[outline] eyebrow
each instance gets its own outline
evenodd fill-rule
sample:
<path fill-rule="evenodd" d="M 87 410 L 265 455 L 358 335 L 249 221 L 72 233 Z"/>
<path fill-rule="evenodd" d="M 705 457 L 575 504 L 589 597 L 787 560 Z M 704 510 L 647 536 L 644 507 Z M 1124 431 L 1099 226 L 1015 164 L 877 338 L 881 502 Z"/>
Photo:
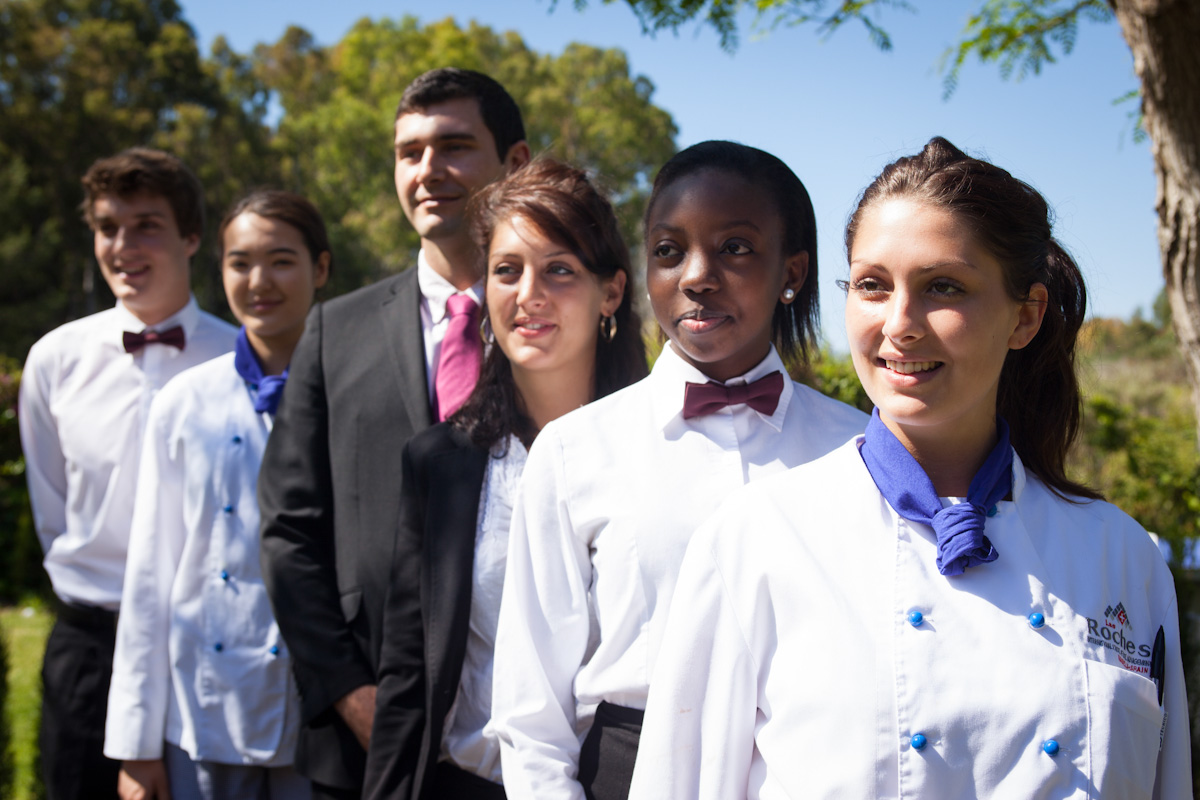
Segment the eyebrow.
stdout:
<path fill-rule="evenodd" d="M 434 143 L 443 143 L 449 141 L 469 141 L 473 142 L 478 141 L 478 137 L 473 133 L 469 131 L 450 131 L 438 135 L 433 138 Z M 395 149 L 402 149 L 422 142 L 422 138 L 411 138 L 395 143 Z"/>
<path fill-rule="evenodd" d="M 296 255 L 299 251 L 293 248 L 285 246 L 278 246 L 266 251 L 268 255 L 282 253 Z M 238 249 L 236 250 L 230 250 L 226 251 L 226 256 L 244 256 L 248 255 L 253 251 Z"/>
<path fill-rule="evenodd" d="M 917 269 L 924 272 L 950 267 L 966 267 L 975 270 L 979 269 L 978 265 L 968 261 L 963 260 L 951 259 L 921 265 Z M 859 265 L 865 267 L 871 267 L 886 268 L 886 265 L 877 262 L 860 259 L 854 259 L 849 262 L 849 266 Z"/>
<path fill-rule="evenodd" d="M 754 221 L 747 219 L 742 220 L 733 220 L 717 225 L 713 230 L 722 232 L 737 228 L 745 227 L 750 228 L 757 232 L 761 232 L 761 228 Z M 670 225 L 664 222 L 661 222 L 652 226 L 651 231 L 663 231 L 675 233 L 682 232 L 684 227 Z"/>
<path fill-rule="evenodd" d="M 166 219 L 166 214 L 156 210 L 137 212 L 133 217 L 137 220 L 148 219 Z M 100 224 L 108 222 L 116 222 L 118 217 L 111 215 L 101 216 L 96 218 L 96 223 Z"/>
<path fill-rule="evenodd" d="M 536 257 L 540 260 L 556 258 L 563 256 L 575 255 L 570 250 L 565 249 Z M 489 259 L 506 258 L 523 258 L 522 254 L 516 253 L 498 253 L 490 255 Z"/>

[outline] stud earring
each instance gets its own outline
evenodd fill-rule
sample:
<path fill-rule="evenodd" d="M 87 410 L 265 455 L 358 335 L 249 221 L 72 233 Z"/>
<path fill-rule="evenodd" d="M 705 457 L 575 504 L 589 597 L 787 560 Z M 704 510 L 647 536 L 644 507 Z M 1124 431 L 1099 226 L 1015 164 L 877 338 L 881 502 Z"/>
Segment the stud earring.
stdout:
<path fill-rule="evenodd" d="M 795 291 L 790 288 L 786 288 L 783 293 L 783 298 L 784 302 L 791 302 L 795 297 Z"/>

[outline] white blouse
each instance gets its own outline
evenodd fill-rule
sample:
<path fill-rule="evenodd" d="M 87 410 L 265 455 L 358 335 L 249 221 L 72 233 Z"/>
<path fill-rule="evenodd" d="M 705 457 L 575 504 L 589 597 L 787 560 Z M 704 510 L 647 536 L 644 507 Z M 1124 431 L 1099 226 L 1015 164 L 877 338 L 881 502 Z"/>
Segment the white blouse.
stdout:
<path fill-rule="evenodd" d="M 506 580 L 497 636 L 492 726 L 501 740 L 505 784 L 511 797 L 583 798 L 577 779 L 579 749 L 596 703 L 603 701 L 643 709 L 680 561 L 692 532 L 730 492 L 746 483 L 817 458 L 863 430 L 867 416 L 788 379 L 774 414 L 764 415 L 742 404 L 686 421 L 682 416 L 685 382 L 705 383 L 708 379 L 667 347 L 645 380 L 570 413 L 545 427 L 531 451 L 513 519 Z M 773 347 L 766 359 L 732 384 L 752 381 L 785 367 Z"/>
<path fill-rule="evenodd" d="M 630 799 L 842 797 L 901 798 L 1179 798 L 1191 796 L 1189 735 L 1173 577 L 1149 535 L 1119 509 L 1101 501 L 1072 503 L 1053 494 L 1014 458 L 1012 500 L 1000 502 L 985 528 L 1000 557 L 953 578 L 938 574 L 933 529 L 901 518 L 881 498 L 853 442 L 825 458 L 738 492 L 695 536 L 684 562 L 643 729 Z M 1161 625 L 1166 641 L 1165 695 L 1161 708 L 1149 672 L 1153 643 Z"/>
<path fill-rule="evenodd" d="M 117 610 L 120 603 L 143 432 L 152 400 L 166 382 L 181 372 L 232 350 L 237 329 L 199 309 L 193 297 L 181 311 L 151 329 L 161 331 L 180 325 L 186 337 L 185 349 L 153 343 L 132 354 L 124 351 L 123 333 L 147 331 L 147 327 L 122 305 L 65 324 L 40 339 L 29 351 L 21 383 L 19 424 L 35 526 L 45 553 L 45 568 L 57 595 L 63 600 Z"/>
<path fill-rule="evenodd" d="M 104 754 L 120 760 L 160 759 L 164 740 L 184 749 L 193 760 L 282 767 L 293 762 L 300 713 L 287 650 L 274 620 L 259 567 L 259 511 L 256 498 L 257 477 L 270 426 L 270 416 L 254 412 L 249 387 L 236 372 L 232 352 L 182 374 L 163 389 L 152 406 L 144 444 L 109 698 Z"/>
<path fill-rule="evenodd" d="M 494 733 L 484 730 L 491 715 L 494 650 L 505 572 L 511 518 L 519 483 L 527 458 L 526 448 L 516 436 L 510 436 L 492 447 L 480 496 L 468 631 L 462 671 L 455 701 L 447 715 L 441 755 L 442 760 L 450 760 L 458 767 L 496 783 L 502 783 L 500 748 Z"/>

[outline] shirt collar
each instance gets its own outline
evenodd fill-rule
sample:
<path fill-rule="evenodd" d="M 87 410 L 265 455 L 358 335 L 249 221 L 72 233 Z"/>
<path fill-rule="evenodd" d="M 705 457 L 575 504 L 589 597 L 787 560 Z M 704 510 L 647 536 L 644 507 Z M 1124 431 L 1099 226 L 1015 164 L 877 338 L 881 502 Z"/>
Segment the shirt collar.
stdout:
<path fill-rule="evenodd" d="M 113 334 L 117 342 L 123 348 L 123 333 L 127 331 L 137 333 L 148 331 L 160 332 L 178 326 L 182 327 L 187 342 L 193 341 L 200 319 L 200 311 L 194 295 L 189 295 L 188 302 L 176 313 L 154 325 L 146 325 L 118 300 L 115 307 L 116 314 Z"/>
<path fill-rule="evenodd" d="M 422 248 L 417 256 L 417 279 L 420 292 L 429 312 L 432 323 L 436 325 L 445 318 L 447 301 L 452 296 L 461 292 L 429 265 Z M 470 296 L 478 304 L 482 305 L 483 293 L 483 279 L 460 293 Z"/>
<path fill-rule="evenodd" d="M 782 361 L 773 345 L 764 359 L 746 373 L 723 382 L 712 380 L 677 354 L 669 341 L 664 347 L 651 372 L 650 380 L 652 411 L 656 427 L 663 429 L 676 420 L 690 426 L 705 418 L 699 417 L 684 422 L 682 416 L 685 382 L 702 383 L 712 382 L 733 385 L 749 383 L 776 371 L 781 372 L 785 379 L 779 402 L 773 414 L 769 415 L 750 410 L 777 431 L 781 431 L 788 407 L 794 393 L 794 386 Z"/>

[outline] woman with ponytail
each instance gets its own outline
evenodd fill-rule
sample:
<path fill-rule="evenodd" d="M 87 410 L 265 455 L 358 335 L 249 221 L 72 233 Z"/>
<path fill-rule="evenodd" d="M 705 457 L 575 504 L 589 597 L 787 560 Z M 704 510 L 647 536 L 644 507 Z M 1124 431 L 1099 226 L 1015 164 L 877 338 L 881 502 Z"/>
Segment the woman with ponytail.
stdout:
<path fill-rule="evenodd" d="M 919 154 L 893 162 L 864 192 L 845 232 L 850 266 L 846 321 L 855 368 L 876 409 L 864 435 L 826 457 L 740 491 L 693 538 L 681 571 L 649 702 L 631 797 L 1056 797 L 1169 798 L 1191 796 L 1189 732 L 1173 578 L 1153 541 L 1136 522 L 1066 475 L 1064 459 L 1078 431 L 1081 401 L 1072 359 L 1087 299 L 1079 268 L 1052 237 L 1047 204 L 1034 188 L 936 137 Z"/>

